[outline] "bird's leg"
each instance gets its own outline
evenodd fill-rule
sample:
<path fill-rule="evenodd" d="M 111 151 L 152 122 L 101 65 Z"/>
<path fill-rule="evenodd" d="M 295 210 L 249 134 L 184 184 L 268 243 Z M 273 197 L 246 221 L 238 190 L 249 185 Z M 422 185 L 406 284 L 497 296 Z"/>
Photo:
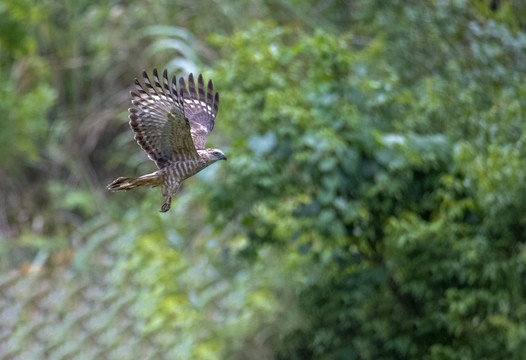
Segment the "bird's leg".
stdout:
<path fill-rule="evenodd" d="M 171 196 L 167 196 L 165 202 L 162 206 L 160 211 L 162 212 L 166 212 L 170 209 L 171 205 L 171 200 L 172 200 Z"/>
<path fill-rule="evenodd" d="M 162 206 L 160 211 L 162 212 L 166 212 L 170 210 L 171 205 L 172 197 L 179 189 L 181 185 L 181 182 L 177 181 L 171 186 L 173 187 L 169 188 L 163 188 L 162 194 L 165 198 L 165 202 Z"/>

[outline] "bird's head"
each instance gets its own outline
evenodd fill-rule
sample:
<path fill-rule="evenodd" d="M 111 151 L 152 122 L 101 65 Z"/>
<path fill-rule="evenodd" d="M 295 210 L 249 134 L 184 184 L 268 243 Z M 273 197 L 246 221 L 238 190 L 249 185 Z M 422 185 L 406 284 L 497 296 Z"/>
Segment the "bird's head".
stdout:
<path fill-rule="evenodd" d="M 217 149 L 206 149 L 206 157 L 209 161 L 214 162 L 220 160 L 227 160 L 227 158 L 221 150 Z"/>

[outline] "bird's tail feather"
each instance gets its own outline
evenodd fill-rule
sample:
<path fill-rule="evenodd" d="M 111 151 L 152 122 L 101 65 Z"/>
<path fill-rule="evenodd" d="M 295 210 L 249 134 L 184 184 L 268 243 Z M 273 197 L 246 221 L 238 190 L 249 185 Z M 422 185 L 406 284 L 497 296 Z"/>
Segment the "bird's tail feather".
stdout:
<path fill-rule="evenodd" d="M 111 191 L 116 191 L 129 190 L 137 187 L 146 186 L 151 186 L 153 187 L 161 185 L 161 177 L 156 173 L 152 173 L 136 178 L 119 177 L 106 187 Z"/>

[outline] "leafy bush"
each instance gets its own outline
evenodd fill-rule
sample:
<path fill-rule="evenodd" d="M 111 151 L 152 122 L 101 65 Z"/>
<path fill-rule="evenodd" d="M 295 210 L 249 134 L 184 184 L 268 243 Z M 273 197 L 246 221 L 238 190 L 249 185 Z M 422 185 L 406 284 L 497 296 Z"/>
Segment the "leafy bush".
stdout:
<path fill-rule="evenodd" d="M 289 285 L 298 291 L 299 306 L 307 321 L 278 342 L 280 358 L 479 358 L 518 357 L 524 341 L 524 265 L 523 172 L 522 119 L 514 115 L 525 107 L 519 97 L 507 97 L 515 106 L 502 107 L 503 94 L 517 94 L 523 87 L 523 34 L 514 34 L 491 20 L 482 25 L 467 6 L 435 13 L 429 3 L 420 10 L 431 19 L 417 39 L 432 39 L 423 49 L 411 38 L 388 43 L 395 30 L 386 27 L 361 50 L 353 45 L 354 34 L 332 35 L 322 31 L 307 35 L 270 23 L 257 23 L 251 30 L 215 40 L 229 55 L 216 72 L 226 91 L 222 90 L 222 129 L 236 140 L 230 149 L 229 162 L 216 180 L 201 190 L 210 203 L 210 220 L 220 232 L 232 227 L 247 241 L 240 254 L 257 261 L 260 250 L 269 246 L 282 248 L 285 253 L 301 254 L 311 277 Z M 387 16 L 397 16 L 404 22 L 420 21 L 403 7 L 386 10 Z M 409 66 L 402 56 L 410 50 L 413 60 L 425 67 Z M 493 51 L 473 56 L 473 51 L 489 45 Z M 453 50 L 436 53 L 430 49 L 446 46 Z M 433 38 L 426 31 L 442 33 Z M 496 77 L 495 66 L 503 72 Z"/>

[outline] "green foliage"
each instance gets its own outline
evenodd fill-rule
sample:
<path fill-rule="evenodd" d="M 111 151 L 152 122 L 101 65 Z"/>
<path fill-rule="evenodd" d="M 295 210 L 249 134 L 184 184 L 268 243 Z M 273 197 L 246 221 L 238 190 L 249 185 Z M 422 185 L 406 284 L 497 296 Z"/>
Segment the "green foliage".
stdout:
<path fill-rule="evenodd" d="M 160 52 L 167 52 L 171 54 L 172 59 L 166 67 L 167 70 L 171 73 L 178 72 L 191 73 L 196 71 L 195 64 L 197 61 L 197 54 L 192 46 L 197 47 L 196 38 L 189 32 L 183 28 L 157 25 L 146 28 L 144 32 L 144 36 L 157 36 L 161 37 L 148 46 L 147 51 L 150 54 L 154 54 Z M 175 52 L 177 56 L 172 55 Z"/>
<path fill-rule="evenodd" d="M 431 18 L 414 38 L 398 36 L 396 28 L 387 27 L 361 51 L 352 48 L 354 34 L 332 35 L 324 32 L 302 35 L 273 24 L 257 23 L 251 30 L 215 40 L 230 55 L 216 73 L 229 90 L 221 92 L 229 115 L 221 125 L 234 139 L 223 176 L 202 190 L 210 202 L 211 219 L 221 231 L 232 225 L 248 239 L 245 252 L 254 259 L 261 244 L 270 243 L 311 258 L 307 266 L 317 268 L 322 275 L 297 284 L 301 308 L 310 323 L 288 335 L 280 346 L 280 358 L 486 358 L 511 357 L 522 352 L 520 343 L 524 341 L 524 287 L 520 279 L 524 276 L 523 211 L 522 118 L 514 115 L 525 111 L 519 96 L 505 97 L 515 105 L 502 107 L 503 93 L 515 94 L 523 89 L 523 35 L 510 33 L 504 25 L 477 23 L 468 6 L 436 8 L 424 2 L 416 13 Z M 403 7 L 387 10 L 381 15 L 391 20 L 415 26 L 421 22 Z M 490 45 L 486 53 L 473 52 Z"/>
<path fill-rule="evenodd" d="M 0 166 L 12 166 L 26 159 L 33 163 L 39 159 L 39 150 L 45 137 L 47 126 L 47 111 L 53 103 L 56 94 L 49 84 L 49 68 L 37 54 L 35 41 L 30 32 L 32 26 L 42 19 L 44 15 L 41 8 L 31 8 L 31 1 L 7 1 L 0 4 L 0 78 L 0 112 L 5 115 L 0 118 L 0 153 L 10 155 L 0 157 Z M 17 57 L 22 57 L 23 61 L 15 61 Z"/>
<path fill-rule="evenodd" d="M 166 355 L 176 359 L 219 359 L 239 356 L 243 358 L 254 356 L 264 359 L 270 355 L 267 340 L 274 333 L 287 332 L 297 316 L 294 310 L 293 293 L 287 287 L 288 280 L 299 277 L 296 273 L 300 258 L 271 249 L 259 249 L 259 254 L 271 268 L 267 268 L 263 275 L 261 262 L 249 263 L 237 256 L 243 245 L 243 239 L 209 237 L 209 232 L 203 229 L 193 238 L 182 238 L 180 234 L 185 233 L 184 224 L 174 223 L 172 219 L 158 215 L 152 218 L 149 205 L 127 213 L 120 223 L 129 226 L 130 232 L 117 236 L 116 243 L 123 257 L 114 270 L 116 282 L 125 275 L 127 283 L 136 288 L 137 297 L 131 310 L 137 317 L 145 337 L 157 336 L 173 342 L 161 344 L 170 351 Z M 184 196 L 174 215 L 181 218 L 194 210 Z M 148 214 L 152 220 L 135 225 Z M 279 278 L 281 273 L 291 273 L 290 279 Z M 227 243 L 230 248 L 228 253 L 224 249 Z M 281 297 L 276 296 L 279 289 Z"/>
<path fill-rule="evenodd" d="M 5 156 L 0 159 L 0 166 L 11 166 L 21 161 L 36 162 L 39 158 L 39 150 L 42 146 L 47 130 L 46 113 L 48 109 L 53 103 L 56 94 L 48 84 L 38 84 L 34 87 L 27 89 L 16 89 L 15 80 L 20 80 L 10 78 L 8 74 L 0 73 L 0 111 L 4 114 L 8 114 L 0 119 L 0 126 L 3 130 L 0 134 L 0 152 L 3 154 L 9 154 L 11 156 Z M 31 72 L 32 68 L 23 70 Z"/>
<path fill-rule="evenodd" d="M 179 1 L 160 5 L 156 2 L 45 2 L 33 7 L 27 2 L 0 2 L 0 28 L 0 60 L 0 110 L 9 115 L 0 119 L 0 151 L 2 156 L 0 176 L 7 211 L 0 213 L 1 255 L 11 267 L 39 252 L 52 253 L 74 244 L 82 248 L 70 267 L 79 273 L 95 274 L 94 253 L 114 239 L 112 285 L 131 289 L 130 310 L 138 320 L 136 330 L 146 338 L 155 337 L 171 358 L 222 359 L 476 359 L 521 358 L 526 344 L 526 316 L 525 186 L 526 38 L 524 21 L 526 8 L 518 2 L 502 0 L 500 11 L 492 11 L 484 1 L 282 1 L 268 3 L 228 1 L 212 2 Z M 224 149 L 229 159 L 188 180 L 169 214 L 156 214 L 160 199 L 157 191 L 138 191 L 107 196 L 102 185 L 114 176 L 147 173 L 154 168 L 136 146 L 124 124 L 130 80 L 143 69 L 165 65 L 188 72 L 207 63 L 214 68 L 205 71 L 221 94 L 220 112 L 209 145 Z"/>

